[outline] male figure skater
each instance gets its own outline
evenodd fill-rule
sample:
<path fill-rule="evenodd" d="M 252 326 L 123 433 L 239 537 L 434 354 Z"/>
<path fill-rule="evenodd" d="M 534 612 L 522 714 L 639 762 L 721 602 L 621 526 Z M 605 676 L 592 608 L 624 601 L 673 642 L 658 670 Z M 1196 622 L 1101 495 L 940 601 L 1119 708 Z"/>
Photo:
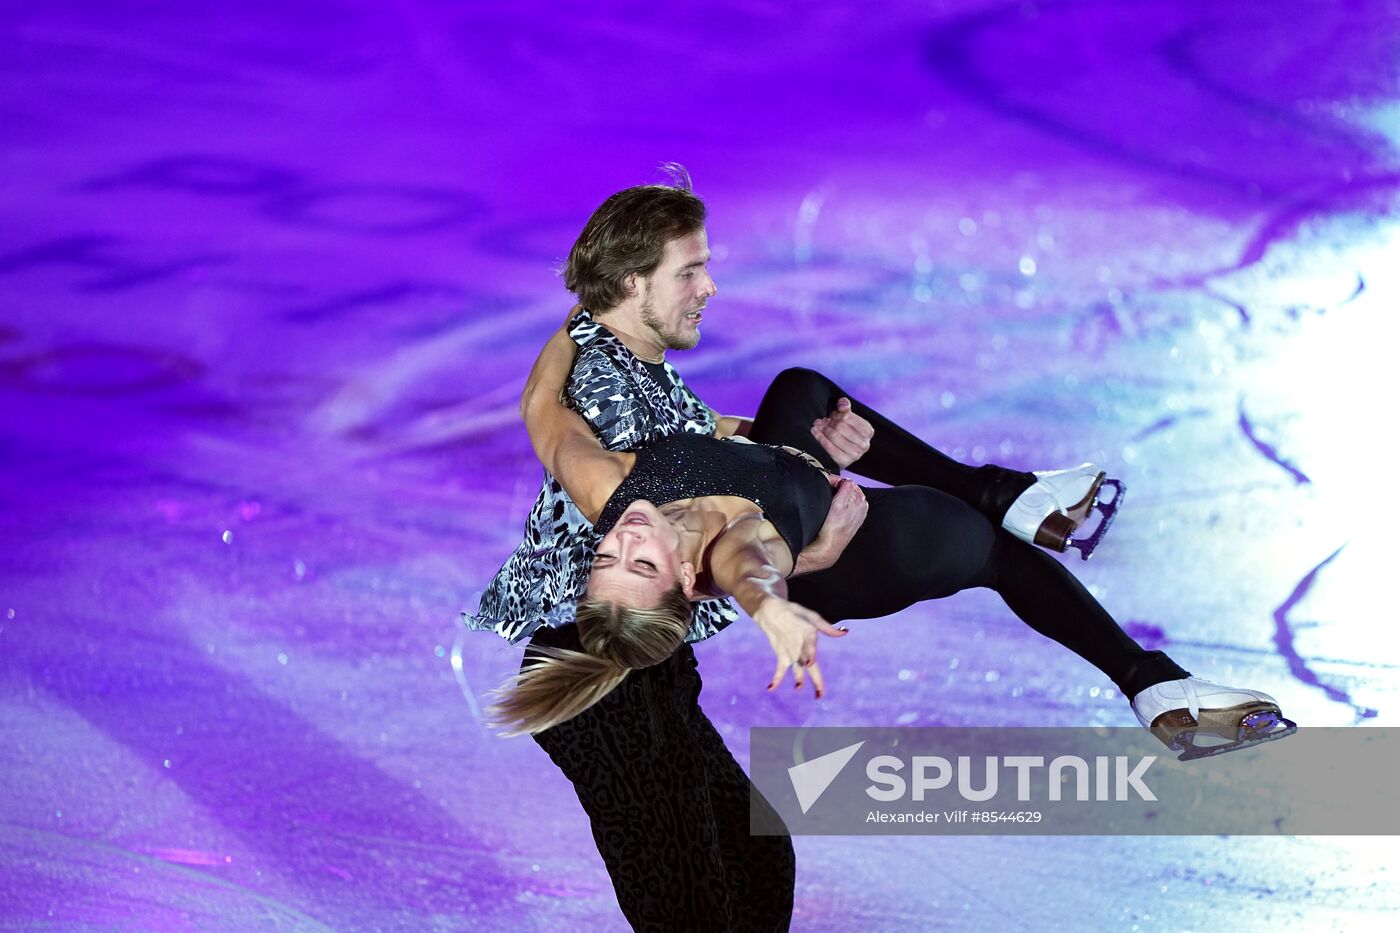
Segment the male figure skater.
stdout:
<path fill-rule="evenodd" d="M 683 184 L 640 186 L 614 194 L 594 213 L 570 253 L 564 281 L 581 303 L 568 328 L 579 350 L 565 395 L 607 449 L 626 451 L 678 431 L 721 435 L 746 434 L 754 441 L 795 446 L 836 472 L 849 467 L 880 482 L 929 484 L 961 499 L 1026 540 L 1061 549 L 1094 504 L 1104 474 L 1092 467 L 1049 474 L 1030 474 L 993 467 L 971 468 L 951 460 L 850 397 L 829 380 L 807 369 L 786 370 L 771 384 L 754 419 L 722 417 L 704 405 L 665 358 L 666 350 L 695 347 L 706 304 L 718 291 L 709 273 L 703 204 Z M 576 786 L 626 917 L 637 928 L 786 928 L 791 909 L 793 867 L 791 843 L 783 836 L 749 835 L 749 781 L 695 701 L 701 684 L 689 644 L 666 663 L 637 671 L 588 712 L 534 737 Z M 582 594 L 596 543 L 592 528 L 547 471 L 523 541 L 487 589 L 476 615 L 465 614 L 468 626 L 493 630 L 514 642 L 533 636 L 533 644 L 568 644 L 575 601 Z M 695 801 L 648 794 L 646 777 L 659 769 L 691 769 L 698 775 Z M 699 602 L 687 641 L 705 639 L 737 618 L 727 599 Z M 828 566 L 854 528 L 834 527 L 799 556 L 798 572 Z"/>

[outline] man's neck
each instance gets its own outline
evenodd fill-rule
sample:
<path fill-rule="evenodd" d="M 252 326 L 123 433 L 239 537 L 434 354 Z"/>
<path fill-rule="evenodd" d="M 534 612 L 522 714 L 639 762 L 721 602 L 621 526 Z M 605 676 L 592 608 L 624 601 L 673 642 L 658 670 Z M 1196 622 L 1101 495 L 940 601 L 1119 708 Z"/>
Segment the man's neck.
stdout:
<path fill-rule="evenodd" d="M 596 314 L 594 320 L 613 334 L 637 357 L 647 362 L 658 363 L 664 361 L 666 348 L 658 342 L 654 334 L 647 328 L 619 309 L 607 313 L 606 319 Z"/>

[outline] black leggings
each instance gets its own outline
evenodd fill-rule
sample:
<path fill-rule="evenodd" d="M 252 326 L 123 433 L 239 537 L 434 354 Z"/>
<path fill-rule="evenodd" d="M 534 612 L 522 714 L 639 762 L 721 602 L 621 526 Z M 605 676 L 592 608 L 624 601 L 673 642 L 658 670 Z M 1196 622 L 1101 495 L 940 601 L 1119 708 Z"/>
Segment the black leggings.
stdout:
<path fill-rule="evenodd" d="M 886 617 L 921 601 L 949 596 L 965 589 L 984 587 L 996 591 L 1015 614 L 1033 629 L 1072 650 L 1108 676 L 1129 699 L 1145 687 L 1189 675 L 1161 651 L 1144 651 L 1056 558 L 999 528 L 1009 504 L 1036 480 L 1033 475 L 990 465 L 976 469 L 954 461 L 859 401 L 829 379 L 811 370 L 793 367 L 780 373 L 765 395 L 749 437 L 758 442 L 794 445 L 835 466 L 810 432 L 811 422 L 831 412 L 840 396 L 850 397 L 852 409 L 874 425 L 871 448 L 848 470 L 894 486 L 890 489 L 864 489 L 870 508 L 865 522 L 833 568 L 789 580 L 789 597 L 833 620 Z"/>
<path fill-rule="evenodd" d="M 836 464 L 810 431 L 813 422 L 833 411 L 839 398 L 849 397 L 853 411 L 871 423 L 874 429 L 871 446 L 864 456 L 848 467 L 848 471 L 890 485 L 922 485 L 949 494 L 986 516 L 994 524 L 999 525 L 1011 503 L 1036 481 L 1034 475 L 993 465 L 971 467 L 952 459 L 863 403 L 826 377 L 808 368 L 791 368 L 779 373 L 767 390 L 756 415 L 749 436 L 754 442 L 793 446 L 813 455 L 835 473 Z"/>
<path fill-rule="evenodd" d="M 992 525 L 985 517 L 949 495 L 921 486 L 864 489 L 870 507 L 865 521 L 836 564 L 824 571 L 788 579 L 790 599 L 819 612 L 830 621 L 888 616 L 921 601 L 946 597 L 965 589 L 984 587 L 996 591 L 1015 615 L 1033 629 L 1065 646 L 1105 673 L 1128 699 L 1149 685 L 1190 676 L 1161 651 L 1144 651 L 1061 563 L 1043 551 Z"/>

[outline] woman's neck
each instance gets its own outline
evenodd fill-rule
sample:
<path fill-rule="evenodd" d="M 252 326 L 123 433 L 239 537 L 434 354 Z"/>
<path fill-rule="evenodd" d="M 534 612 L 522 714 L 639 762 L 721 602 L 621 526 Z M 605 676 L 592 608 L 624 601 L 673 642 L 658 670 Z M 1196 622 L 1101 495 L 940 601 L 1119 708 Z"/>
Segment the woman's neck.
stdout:
<path fill-rule="evenodd" d="M 678 555 L 681 560 L 691 562 L 699 575 L 706 573 L 706 556 L 712 544 L 728 529 L 735 519 L 747 514 L 759 514 L 758 509 L 752 502 L 731 496 L 704 496 L 669 504 L 660 508 L 680 534 Z"/>

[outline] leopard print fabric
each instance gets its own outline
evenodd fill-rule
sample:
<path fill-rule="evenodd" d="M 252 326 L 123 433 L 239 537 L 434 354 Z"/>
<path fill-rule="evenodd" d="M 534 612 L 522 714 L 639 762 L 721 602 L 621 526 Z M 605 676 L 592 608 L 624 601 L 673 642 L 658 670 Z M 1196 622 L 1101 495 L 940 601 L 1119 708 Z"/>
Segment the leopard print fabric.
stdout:
<path fill-rule="evenodd" d="M 493 631 L 515 644 L 526 639 L 540 626 L 558 627 L 573 622 L 576 602 L 583 594 L 599 536 L 556 479 L 546 469 L 539 494 L 527 520 L 523 540 L 485 589 L 476 612 L 461 613 L 468 628 Z M 660 387 L 636 357 L 610 331 L 595 322 L 587 311 L 580 311 L 569 329 L 580 350 L 565 391 L 567 404 L 582 415 L 607 450 L 631 450 L 680 431 L 709 435 L 716 429 L 714 414 L 683 381 L 670 363 L 664 365 L 670 384 Z M 737 612 L 727 598 L 697 602 L 686 641 L 695 642 L 710 637 L 737 619 Z"/>

